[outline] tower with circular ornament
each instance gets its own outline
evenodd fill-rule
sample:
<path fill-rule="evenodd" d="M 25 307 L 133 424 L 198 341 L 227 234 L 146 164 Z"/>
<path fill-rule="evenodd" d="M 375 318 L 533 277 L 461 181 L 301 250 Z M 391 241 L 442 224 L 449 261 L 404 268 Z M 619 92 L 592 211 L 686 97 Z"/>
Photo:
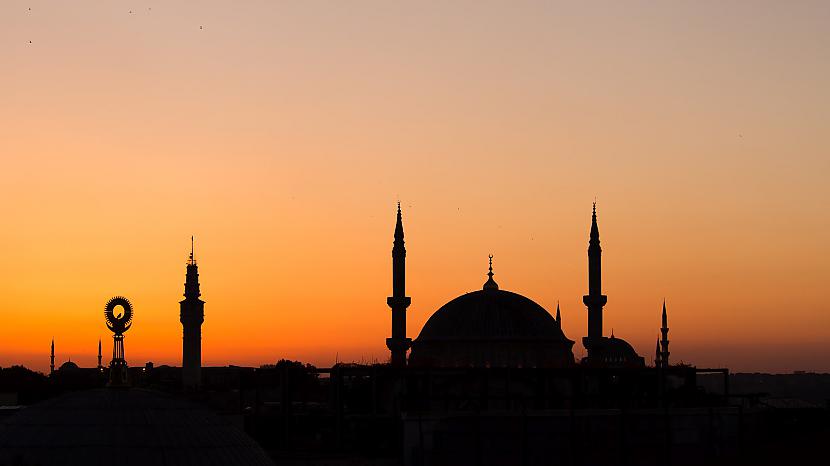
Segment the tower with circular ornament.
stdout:
<path fill-rule="evenodd" d="M 112 359 L 110 363 L 110 375 L 109 386 L 114 387 L 124 387 L 128 385 L 127 374 L 127 363 L 125 359 L 124 348 L 124 333 L 131 327 L 133 314 L 133 309 L 131 303 L 125 297 L 117 296 L 108 301 L 105 307 L 105 321 L 109 330 L 113 332 L 113 338 L 114 342 Z"/>

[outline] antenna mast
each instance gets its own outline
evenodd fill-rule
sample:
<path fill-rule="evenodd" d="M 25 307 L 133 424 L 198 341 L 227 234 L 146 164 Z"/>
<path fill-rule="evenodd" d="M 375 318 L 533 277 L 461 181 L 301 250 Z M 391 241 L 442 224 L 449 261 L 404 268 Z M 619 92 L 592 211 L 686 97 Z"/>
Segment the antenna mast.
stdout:
<path fill-rule="evenodd" d="M 193 235 L 191 237 L 191 251 L 189 261 L 190 265 L 191 265 L 195 264 L 194 249 L 194 247 L 195 239 Z"/>

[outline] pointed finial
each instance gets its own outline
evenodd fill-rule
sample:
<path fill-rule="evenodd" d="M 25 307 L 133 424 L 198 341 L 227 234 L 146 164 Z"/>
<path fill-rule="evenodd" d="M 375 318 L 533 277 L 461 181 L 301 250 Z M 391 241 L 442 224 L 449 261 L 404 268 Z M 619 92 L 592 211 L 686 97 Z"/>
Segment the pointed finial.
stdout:
<path fill-rule="evenodd" d="M 599 234 L 597 222 L 596 202 L 594 200 L 592 210 L 592 218 L 590 234 L 590 243 L 595 243 L 597 246 L 599 243 Z"/>
<path fill-rule="evenodd" d="M 614 331 L 613 326 L 611 330 L 611 334 L 610 338 L 613 338 L 611 339 L 615 338 L 614 335 Z"/>
<path fill-rule="evenodd" d="M 191 239 L 191 252 L 189 256 L 189 261 L 187 262 L 191 265 L 195 264 L 195 259 L 194 255 L 195 249 L 194 244 L 195 246 L 195 238 L 192 234 Z"/>
<path fill-rule="evenodd" d="M 561 327 L 561 318 L 560 309 L 559 300 L 557 300 L 556 314 L 556 318 L 555 319 L 560 325 Z"/>
<path fill-rule="evenodd" d="M 663 327 L 667 327 L 667 319 L 666 302 L 665 297 L 663 301 L 662 314 L 662 323 Z"/>
<path fill-rule="evenodd" d="M 488 279 L 485 283 L 483 287 L 484 290 L 498 290 L 498 285 L 493 279 L 494 274 L 493 272 L 492 261 L 494 256 L 491 254 L 488 255 L 489 260 L 489 264 Z"/>
<path fill-rule="evenodd" d="M 396 242 L 400 240 L 402 242 L 404 234 L 403 229 L 401 204 L 399 200 L 397 203 L 397 213 L 395 230 L 394 235 Z"/>

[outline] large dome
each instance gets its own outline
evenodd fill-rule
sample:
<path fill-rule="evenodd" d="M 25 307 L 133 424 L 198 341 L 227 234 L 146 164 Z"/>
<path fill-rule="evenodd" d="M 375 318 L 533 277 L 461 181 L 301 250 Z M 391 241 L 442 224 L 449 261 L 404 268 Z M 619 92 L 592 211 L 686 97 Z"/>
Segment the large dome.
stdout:
<path fill-rule="evenodd" d="M 0 464 L 99 465 L 117 464 L 168 465 L 270 465 L 274 464 L 251 438 L 224 419 L 196 405 L 161 393 L 138 389 L 96 389 L 66 394 L 23 409 L 14 415 L 0 421 Z"/>
<path fill-rule="evenodd" d="M 458 296 L 440 308 L 428 319 L 420 334 L 413 342 L 410 364 L 423 366 L 526 367 L 561 367 L 573 364 L 572 341 L 566 338 L 559 323 L 549 312 L 533 301 L 521 295 L 492 287 Z"/>
<path fill-rule="evenodd" d="M 443 306 L 431 316 L 424 326 L 418 338 L 419 341 L 455 339 L 564 339 L 565 337 L 558 324 L 548 311 L 530 299 L 518 294 L 503 290 L 480 290 L 464 294 L 454 299 Z"/>

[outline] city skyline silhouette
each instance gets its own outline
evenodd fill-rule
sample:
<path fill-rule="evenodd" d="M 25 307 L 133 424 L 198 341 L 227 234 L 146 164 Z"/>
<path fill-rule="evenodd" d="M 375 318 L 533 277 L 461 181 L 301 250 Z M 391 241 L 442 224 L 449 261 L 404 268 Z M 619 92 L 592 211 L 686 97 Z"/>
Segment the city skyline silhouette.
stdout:
<path fill-rule="evenodd" d="M 830 430 L 830 307 L 825 296 L 830 269 L 830 125 L 830 2 L 646 2 L 482 1 L 427 2 L 316 2 L 200 0 L 124 2 L 11 0 L 0 2 L 0 207 L 0 466 L 34 464 L 474 466 L 723 466 L 821 462 Z"/>
<path fill-rule="evenodd" d="M 824 115 L 829 74 L 823 52 L 827 9 L 817 3 L 794 8 L 767 2 L 749 9 L 734 5 L 623 6 L 529 5 L 440 5 L 419 9 L 380 4 L 359 8 L 275 4 L 233 7 L 221 2 L 137 6 L 0 5 L 1 46 L 15 72 L 0 76 L 0 86 L 12 90 L 0 114 L 3 169 L 0 190 L 6 206 L 0 240 L 0 319 L 14 324 L 0 326 L 0 365 L 22 364 L 46 372 L 50 339 L 56 338 L 58 359 L 95 366 L 100 302 L 118 293 L 131 298 L 145 322 L 130 335 L 132 357 L 158 364 L 179 364 L 180 268 L 195 234 L 202 263 L 202 285 L 211 309 L 203 329 L 205 365 L 259 365 L 285 358 L 326 366 L 336 361 L 382 360 L 387 352 L 384 316 L 389 312 L 388 211 L 399 198 L 408 216 L 408 330 L 419 329 L 448 298 L 480 288 L 489 253 L 496 254 L 500 286 L 521 291 L 549 310 L 560 302 L 566 335 L 580 335 L 588 319 L 583 309 L 585 206 L 596 198 L 603 210 L 604 286 L 611 297 L 603 320 L 644 355 L 650 355 L 660 331 L 652 328 L 665 296 L 672 312 L 673 359 L 749 372 L 830 371 L 830 314 L 823 295 L 830 259 L 825 233 L 830 221 Z"/>

